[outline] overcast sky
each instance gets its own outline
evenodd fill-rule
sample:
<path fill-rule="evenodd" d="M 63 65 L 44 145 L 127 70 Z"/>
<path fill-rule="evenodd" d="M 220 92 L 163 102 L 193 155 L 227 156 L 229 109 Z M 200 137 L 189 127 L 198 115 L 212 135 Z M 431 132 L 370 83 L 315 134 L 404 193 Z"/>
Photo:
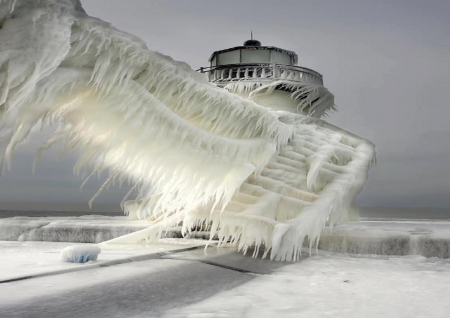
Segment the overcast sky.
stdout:
<path fill-rule="evenodd" d="M 289 0 L 229 0 L 225 1 L 203 0 L 166 0 L 162 1 L 140 0 L 89 0 L 82 3 L 89 14 L 110 22 L 118 28 L 139 36 L 147 42 L 149 48 L 189 63 L 194 69 L 208 65 L 207 60 L 213 51 L 240 45 L 249 38 L 250 30 L 263 45 L 277 46 L 297 52 L 300 66 L 311 68 L 323 74 L 325 85 L 334 95 L 339 111 L 328 118 L 329 122 L 376 143 L 378 163 L 370 172 L 369 180 L 358 200 L 359 206 L 390 207 L 450 207 L 450 0 L 384 0 L 311 1 Z M 80 179 L 72 175 L 73 157 L 65 157 L 60 161 L 54 160 L 54 153 L 49 153 L 39 166 L 37 175 L 30 174 L 33 152 L 42 136 L 36 136 L 18 149 L 12 172 L 5 172 L 0 181 L 0 201 L 38 201 L 85 202 L 92 196 L 97 185 L 92 183 L 83 192 L 79 191 Z M 98 202 L 120 201 L 121 191 L 111 190 L 101 197 Z"/>

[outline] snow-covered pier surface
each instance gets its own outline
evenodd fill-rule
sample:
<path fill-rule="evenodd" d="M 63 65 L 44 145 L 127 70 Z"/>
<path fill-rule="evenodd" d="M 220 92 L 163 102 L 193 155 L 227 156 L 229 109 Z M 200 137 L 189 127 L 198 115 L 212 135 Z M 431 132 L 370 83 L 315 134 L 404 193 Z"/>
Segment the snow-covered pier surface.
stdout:
<path fill-rule="evenodd" d="M 85 264 L 76 264 L 61 261 L 60 256 L 63 249 L 74 246 L 74 243 L 62 242 L 24 242 L 0 241 L 0 249 L 2 253 L 2 261 L 0 264 L 0 284 L 5 284 L 11 281 L 41 277 L 58 275 L 66 273 L 75 272 L 126 263 L 144 261 L 142 260 L 160 258 L 159 253 L 168 253 L 191 248 L 202 248 L 205 244 L 205 242 L 194 240 L 175 240 L 167 239 L 156 245 L 133 244 L 123 245 L 107 245 L 101 246 L 101 252 L 97 260 L 89 262 Z M 92 246 L 87 244 L 77 244 L 77 246 Z"/>
<path fill-rule="evenodd" d="M 175 308 L 167 313 L 163 318 L 189 318 L 206 317 L 229 318 L 270 318 L 274 317 L 293 318 L 318 318 L 327 317 L 346 318 L 413 317 L 444 318 L 450 315 L 450 304 L 447 299 L 450 288 L 450 264 L 448 260 L 428 259 L 421 257 L 351 257 L 344 255 L 325 254 L 303 259 L 297 263 L 283 267 L 269 275 L 264 275 L 231 290 L 219 293 L 201 302 L 182 308 Z"/>
<path fill-rule="evenodd" d="M 235 249 L 209 247 L 206 251 L 202 248 L 171 254 L 177 246 L 150 245 L 146 247 L 140 245 L 103 247 L 98 261 L 88 264 L 70 264 L 57 261 L 60 251 L 68 243 L 26 242 L 0 242 L 0 246 L 6 257 L 0 264 L 0 275 L 2 279 L 26 275 L 31 276 L 50 271 L 82 269 L 63 273 L 7 282 L 0 284 L 0 315 L 10 318 L 37 317 L 129 317 L 231 317 L 235 318 L 278 317 L 331 317 L 341 318 L 416 317 L 439 318 L 449 317 L 450 307 L 447 299 L 450 292 L 450 264 L 448 260 L 415 256 L 402 257 L 392 256 L 354 256 L 324 253 L 310 257 L 305 253 L 298 263 L 292 264 L 252 258 L 235 253 Z M 160 252 L 160 258 L 156 258 L 102 266 L 123 258 L 138 259 L 146 252 Z"/>
<path fill-rule="evenodd" d="M 284 261 L 298 260 L 304 243 L 312 247 L 318 243 L 321 231 L 327 223 L 333 226 L 349 218 L 353 203 L 366 181 L 368 170 L 374 159 L 374 146 L 369 142 L 316 118 L 300 114 L 272 110 L 213 85 L 185 64 L 148 49 L 143 41 L 85 13 L 78 0 L 50 0 L 46 1 L 2 0 L 0 4 L 0 131 L 0 162 L 11 166 L 15 148 L 25 139 L 36 125 L 56 124 L 57 129 L 38 152 L 36 162 L 44 151 L 60 141 L 67 150 L 78 150 L 80 157 L 73 170 L 87 179 L 94 175 L 105 173 L 109 177 L 93 199 L 110 185 L 129 183 L 138 194 L 135 203 L 127 203 L 124 209 L 139 219 L 149 219 L 154 223 L 147 229 L 126 235 L 116 242 L 158 241 L 169 228 L 182 226 L 183 236 L 195 229 L 208 231 L 223 244 L 233 243 L 243 252 L 255 246 L 255 257 L 261 247 L 270 259 Z M 296 92 L 304 110 L 318 98 L 316 87 Z M 332 106 L 331 98 L 326 98 L 323 113 Z"/>

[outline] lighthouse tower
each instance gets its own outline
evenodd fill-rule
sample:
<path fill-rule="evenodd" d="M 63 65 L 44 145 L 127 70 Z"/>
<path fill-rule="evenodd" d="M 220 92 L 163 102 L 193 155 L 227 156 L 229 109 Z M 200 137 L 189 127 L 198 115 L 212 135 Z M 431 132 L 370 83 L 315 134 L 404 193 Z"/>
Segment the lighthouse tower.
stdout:
<path fill-rule="evenodd" d="M 201 67 L 200 72 L 208 74 L 209 81 L 234 93 L 254 101 L 263 106 L 276 110 L 299 113 L 319 118 L 325 115 L 334 108 L 334 97 L 323 85 L 323 76 L 314 70 L 298 66 L 298 56 L 295 52 L 272 46 L 263 46 L 259 40 L 252 39 L 245 41 L 243 45 L 213 52 L 209 59 L 210 67 Z"/>

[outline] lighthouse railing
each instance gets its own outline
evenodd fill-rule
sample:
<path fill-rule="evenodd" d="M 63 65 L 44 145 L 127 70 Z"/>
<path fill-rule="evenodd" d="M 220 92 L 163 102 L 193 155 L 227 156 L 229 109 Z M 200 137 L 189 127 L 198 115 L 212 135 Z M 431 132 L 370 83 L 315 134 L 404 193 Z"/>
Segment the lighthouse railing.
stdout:
<path fill-rule="evenodd" d="M 314 84 L 323 85 L 323 78 L 321 74 L 313 70 L 306 68 L 297 66 L 268 63 L 254 63 L 250 64 L 238 64 L 224 65 L 202 68 L 197 71 L 208 74 L 209 81 L 219 84 L 237 81 L 266 81 L 285 80 L 297 82 L 305 82 Z"/>

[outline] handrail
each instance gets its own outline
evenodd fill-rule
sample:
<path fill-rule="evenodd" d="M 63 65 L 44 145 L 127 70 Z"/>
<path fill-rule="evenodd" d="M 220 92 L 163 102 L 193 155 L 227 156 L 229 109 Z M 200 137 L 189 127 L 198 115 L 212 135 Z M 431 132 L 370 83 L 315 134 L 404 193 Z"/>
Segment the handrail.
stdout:
<path fill-rule="evenodd" d="M 247 63 L 245 64 L 235 64 L 207 67 L 203 67 L 198 70 L 202 73 L 208 73 L 209 79 L 210 81 L 218 84 L 223 83 L 239 81 L 251 81 L 268 80 L 272 81 L 277 80 L 285 80 L 297 82 L 306 82 L 316 84 L 323 85 L 323 78 L 321 74 L 313 70 L 306 68 L 297 66 L 272 63 Z"/>

